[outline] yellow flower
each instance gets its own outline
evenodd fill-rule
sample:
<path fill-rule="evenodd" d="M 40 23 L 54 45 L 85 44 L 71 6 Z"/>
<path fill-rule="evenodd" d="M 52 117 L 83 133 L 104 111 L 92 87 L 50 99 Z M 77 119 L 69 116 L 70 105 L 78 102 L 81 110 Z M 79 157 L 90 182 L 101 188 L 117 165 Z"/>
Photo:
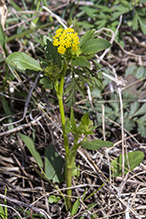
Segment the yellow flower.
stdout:
<path fill-rule="evenodd" d="M 58 39 L 54 39 L 53 45 L 56 46 L 60 45 L 59 44 Z"/>
<path fill-rule="evenodd" d="M 76 45 L 73 45 L 72 48 L 72 52 L 76 52 L 78 48 Z"/>
<path fill-rule="evenodd" d="M 79 36 L 78 38 L 77 33 L 75 33 L 73 28 L 66 28 L 68 29 L 59 28 L 56 32 L 55 36 L 53 38 L 53 45 L 58 47 L 57 49 L 59 53 L 63 54 L 67 51 L 65 50 L 71 48 L 72 53 L 73 52 L 76 52 L 79 46 L 78 47 L 79 43 Z"/>
<path fill-rule="evenodd" d="M 66 50 L 65 47 L 64 47 L 60 45 L 58 48 L 58 52 L 62 54 L 64 54 Z"/>

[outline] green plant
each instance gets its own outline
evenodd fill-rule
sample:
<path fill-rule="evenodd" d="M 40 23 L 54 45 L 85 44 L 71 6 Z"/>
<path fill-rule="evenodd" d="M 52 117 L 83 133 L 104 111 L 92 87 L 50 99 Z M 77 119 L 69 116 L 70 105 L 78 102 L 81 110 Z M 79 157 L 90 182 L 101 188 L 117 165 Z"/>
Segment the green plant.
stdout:
<path fill-rule="evenodd" d="M 134 152 L 130 152 L 126 154 L 125 155 L 125 174 L 129 171 L 131 171 L 141 163 L 144 157 L 144 153 L 141 151 L 132 151 Z M 116 159 L 112 160 L 111 165 L 112 165 L 112 169 L 114 177 L 119 176 L 123 175 L 122 174 L 122 155 L 123 154 L 119 155 Z"/>
<path fill-rule="evenodd" d="M 99 80 L 95 74 L 90 69 L 90 64 L 89 60 L 94 57 L 94 54 L 111 46 L 110 43 L 102 38 L 95 38 L 94 30 L 90 30 L 82 36 L 80 40 L 77 34 L 72 28 L 62 29 L 64 28 L 58 28 L 52 42 L 49 37 L 44 37 L 44 41 L 45 59 L 40 59 L 40 64 L 35 60 L 24 53 L 20 52 L 13 53 L 7 57 L 7 63 L 16 67 L 22 70 L 30 69 L 34 71 L 41 71 L 44 73 L 44 77 L 41 81 L 45 88 L 49 83 L 52 88 L 54 86 L 58 100 L 61 119 L 65 151 L 65 174 L 67 190 L 67 196 L 65 200 L 67 210 L 71 210 L 71 201 L 72 191 L 70 188 L 72 185 L 72 174 L 76 155 L 78 149 L 81 145 L 87 149 L 96 150 L 102 147 L 110 147 L 114 144 L 100 140 L 89 141 L 88 135 L 92 135 L 95 127 L 89 117 L 88 113 L 82 116 L 80 124 L 76 124 L 74 116 L 73 108 L 71 108 L 70 117 L 66 119 L 65 116 L 63 100 L 64 95 L 68 96 L 66 99 L 69 107 L 75 103 L 76 91 L 80 92 L 82 96 L 85 94 L 84 82 L 90 87 L 94 86 L 95 83 L 99 84 Z M 57 153 L 52 145 L 48 146 L 45 152 L 45 171 L 43 171 L 43 163 L 41 158 L 34 146 L 33 141 L 28 137 L 21 134 L 18 135 L 22 138 L 37 162 L 40 169 L 41 169 L 41 173 L 34 167 L 40 176 L 53 181 L 54 182 L 61 182 L 64 177 L 60 175 L 63 165 L 63 160 Z M 70 148 L 68 140 L 68 133 L 72 132 L 74 139 L 74 143 Z M 64 93 L 64 87 L 65 77 L 70 75 L 70 82 Z M 84 136 L 81 141 L 81 136 Z"/>
<path fill-rule="evenodd" d="M 105 27 L 114 31 L 115 32 L 119 22 L 119 18 L 122 14 L 123 15 L 123 19 L 122 28 L 128 24 L 129 27 L 132 27 L 133 30 L 138 30 L 139 26 L 143 33 L 144 34 L 146 34 L 146 24 L 145 17 L 146 9 L 144 5 L 145 1 L 139 1 L 141 0 L 135 1 L 116 0 L 110 1 L 106 1 L 100 0 L 102 1 L 93 1 L 93 5 L 88 5 L 80 6 L 79 8 L 80 12 L 76 14 L 74 19 L 76 19 L 76 25 L 85 29 L 92 28 L 94 28 L 98 30 L 101 28 Z M 126 34 L 127 36 L 127 34 L 124 29 L 123 31 L 118 31 L 116 38 L 119 42 L 123 45 L 121 34 Z"/>
<path fill-rule="evenodd" d="M 145 78 L 146 67 L 142 66 L 138 67 L 134 65 L 127 67 L 125 72 L 124 79 L 128 82 L 122 92 L 123 104 L 124 127 L 128 132 L 136 133 L 137 131 L 142 137 L 146 137 L 146 121 L 145 110 L 146 104 L 144 100 L 146 96 L 145 86 L 145 82 L 146 76 Z M 98 126 L 102 125 L 102 120 L 99 116 L 102 112 L 102 105 L 104 102 L 105 110 L 105 123 L 110 126 L 113 124 L 112 121 L 119 123 L 120 119 L 119 114 L 119 100 L 118 96 L 116 92 L 117 86 L 107 78 L 103 78 L 103 82 L 101 87 L 95 86 L 91 93 L 94 100 L 94 108 L 91 108 L 89 101 L 86 101 L 87 110 L 84 110 L 84 114 L 85 113 L 90 110 L 90 115 L 91 113 L 95 124 L 98 122 Z M 110 75 L 112 73 L 108 70 L 105 70 L 106 73 Z M 110 130 L 106 130 L 106 134 L 110 134 Z M 105 92 L 105 96 L 101 95 Z M 99 127 L 99 131 L 103 132 L 102 131 Z M 100 101 L 99 99 L 100 96 Z"/>

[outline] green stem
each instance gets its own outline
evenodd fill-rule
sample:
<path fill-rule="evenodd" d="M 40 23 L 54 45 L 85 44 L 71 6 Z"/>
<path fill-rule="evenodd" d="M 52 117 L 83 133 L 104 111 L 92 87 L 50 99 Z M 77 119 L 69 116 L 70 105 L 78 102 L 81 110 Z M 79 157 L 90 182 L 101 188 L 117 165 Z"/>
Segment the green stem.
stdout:
<path fill-rule="evenodd" d="M 55 84 L 55 87 L 57 94 L 59 105 L 61 119 L 63 134 L 65 150 L 66 161 L 65 172 L 66 182 L 66 186 L 67 188 L 72 186 L 72 166 L 68 168 L 68 164 L 70 159 L 69 158 L 70 151 L 68 142 L 68 138 L 67 134 L 65 130 L 65 117 L 63 101 L 64 82 L 67 67 L 67 63 L 65 60 L 63 68 L 62 73 L 60 84 L 58 84 L 58 80 Z M 71 206 L 71 202 L 72 190 L 71 189 L 67 189 L 66 206 L 68 211 L 69 209 L 70 211 L 72 204 Z"/>
<path fill-rule="evenodd" d="M 66 187 L 68 188 L 72 186 L 72 167 L 70 168 L 68 168 L 66 164 L 65 171 L 66 183 Z M 70 210 L 72 206 L 71 199 L 72 193 L 72 189 L 67 189 L 67 190 L 66 195 L 67 193 L 66 202 L 67 210 Z"/>
<path fill-rule="evenodd" d="M 65 148 L 66 160 L 69 154 L 69 149 L 68 138 L 67 134 L 65 130 L 65 116 L 64 109 L 63 100 L 64 84 L 65 75 L 67 67 L 67 63 L 65 62 L 64 61 L 64 66 L 63 68 L 62 75 L 60 83 L 60 85 L 58 85 L 57 94 L 59 105 L 59 107 L 61 119 L 63 133 L 64 143 Z"/>

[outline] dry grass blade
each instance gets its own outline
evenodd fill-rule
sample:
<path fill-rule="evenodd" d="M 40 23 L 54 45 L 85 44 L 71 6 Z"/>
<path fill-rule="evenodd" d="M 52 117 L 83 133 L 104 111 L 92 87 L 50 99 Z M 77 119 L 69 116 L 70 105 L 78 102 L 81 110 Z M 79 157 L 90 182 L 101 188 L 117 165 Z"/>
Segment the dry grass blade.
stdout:
<path fill-rule="evenodd" d="M 31 205 L 27 204 L 23 202 L 19 201 L 16 200 L 1 194 L 0 193 L 0 198 L 5 199 L 12 203 L 14 203 L 18 205 L 20 205 L 33 210 L 33 211 L 37 212 L 41 214 L 47 218 L 50 219 L 51 217 L 42 209 L 40 209 Z"/>

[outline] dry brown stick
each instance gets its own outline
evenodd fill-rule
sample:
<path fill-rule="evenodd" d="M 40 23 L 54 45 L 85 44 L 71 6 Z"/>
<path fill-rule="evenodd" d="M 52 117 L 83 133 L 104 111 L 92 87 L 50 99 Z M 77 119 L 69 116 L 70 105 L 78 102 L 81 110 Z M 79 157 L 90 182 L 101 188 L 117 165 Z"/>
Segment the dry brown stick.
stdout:
<path fill-rule="evenodd" d="M 36 122 L 39 121 L 42 117 L 44 115 L 39 116 L 37 119 L 36 119 L 27 124 L 24 124 L 20 126 L 7 131 L 0 133 L 0 136 L 9 135 L 10 134 L 21 130 L 32 125 L 40 125 Z"/>
<path fill-rule="evenodd" d="M 121 85 L 125 86 L 124 82 L 123 84 L 121 84 L 121 80 L 119 80 L 117 76 L 116 69 L 111 65 L 107 62 L 102 60 L 101 58 L 96 55 L 97 59 L 100 59 L 98 60 L 103 62 L 108 66 L 109 66 L 112 71 L 114 76 L 116 77 L 114 78 L 112 77 L 107 75 L 107 77 L 116 82 L 117 86 L 117 92 L 119 96 L 120 106 L 120 116 L 121 116 L 120 120 L 121 126 L 120 125 L 121 130 L 122 142 L 122 176 L 124 179 L 124 173 L 125 159 L 125 155 L 124 157 L 125 151 L 125 147 L 124 143 L 125 139 L 124 132 L 124 123 L 123 108 L 122 92 L 122 88 L 119 86 Z"/>
<path fill-rule="evenodd" d="M 15 210 L 17 209 L 15 209 L 11 206 L 3 204 L 0 203 L 0 206 L 7 208 L 9 208 L 13 210 L 19 217 L 21 219 L 23 219 L 18 211 Z"/>
<path fill-rule="evenodd" d="M 6 31 L 7 31 L 17 27 L 30 21 L 34 19 L 43 15 L 43 13 L 40 14 L 35 16 L 28 19 L 24 20 L 21 22 L 14 25 L 8 27 L 3 30 Z M 37 12 L 32 12 L 35 13 Z M 47 14 L 48 14 L 48 13 L 47 12 Z"/>
<path fill-rule="evenodd" d="M 12 155 L 18 164 L 20 168 L 27 178 L 29 179 L 28 175 L 25 170 L 24 167 L 22 167 L 21 163 L 19 161 L 15 155 L 15 154 L 12 153 Z M 31 182 L 32 181 L 29 181 L 30 187 L 33 188 L 33 186 Z"/>

